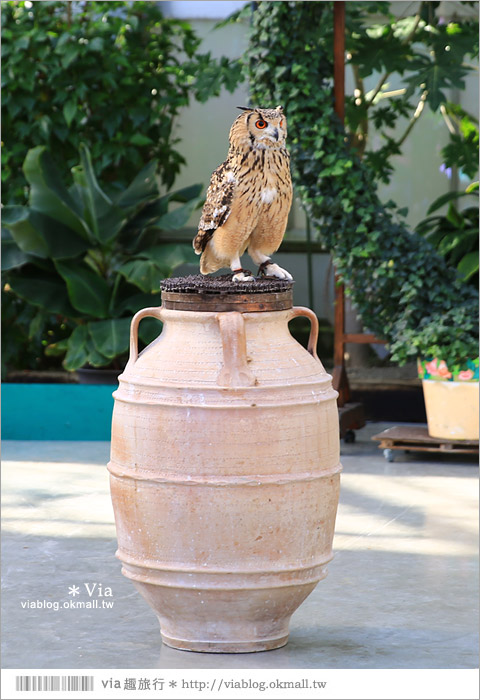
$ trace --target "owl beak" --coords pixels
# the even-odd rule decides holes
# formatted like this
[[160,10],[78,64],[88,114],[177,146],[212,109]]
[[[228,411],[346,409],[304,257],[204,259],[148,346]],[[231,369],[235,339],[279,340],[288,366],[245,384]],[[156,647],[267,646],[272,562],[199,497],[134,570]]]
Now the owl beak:
[[278,140],[279,136],[279,133],[277,128],[275,127],[273,130],[273,137],[276,139],[274,140]]

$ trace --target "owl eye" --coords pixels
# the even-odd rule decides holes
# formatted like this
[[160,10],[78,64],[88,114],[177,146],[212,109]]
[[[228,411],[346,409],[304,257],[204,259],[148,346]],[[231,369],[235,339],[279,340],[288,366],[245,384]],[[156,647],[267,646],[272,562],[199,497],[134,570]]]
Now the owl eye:
[[262,129],[266,128],[267,124],[267,122],[262,119],[260,119],[256,121],[255,125],[258,129]]
[[282,129],[284,124],[283,120],[283,118],[280,122],[280,126]]

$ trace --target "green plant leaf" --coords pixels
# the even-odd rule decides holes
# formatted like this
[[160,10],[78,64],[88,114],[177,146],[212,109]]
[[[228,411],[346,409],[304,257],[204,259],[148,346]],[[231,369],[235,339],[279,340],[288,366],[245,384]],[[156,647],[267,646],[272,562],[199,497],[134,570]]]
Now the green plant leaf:
[[103,356],[111,359],[127,351],[129,346],[129,335],[131,318],[123,318],[121,319],[111,319],[103,321],[89,322],[88,327],[91,336],[96,350]]
[[138,335],[141,341],[146,345],[150,344],[152,342],[159,336],[162,331],[163,325],[160,321],[154,318],[146,318],[142,320],[139,326]]
[[466,192],[456,191],[454,192],[449,192],[444,194],[439,197],[432,203],[427,211],[427,215],[428,215],[439,209],[444,205],[448,203],[456,200],[471,192],[464,191]]
[[63,114],[68,127],[70,126],[74,118],[77,111],[77,105],[75,100],[70,100],[66,102],[63,108]]
[[165,243],[150,248],[137,256],[147,257],[153,261],[164,273],[165,277],[169,277],[177,267],[183,264],[198,264],[198,257],[195,253],[192,246],[187,244],[169,244]]
[[95,318],[106,318],[108,315],[109,303],[111,294],[110,289],[106,281],[86,265],[68,261],[56,261],[55,265],[59,273],[66,282],[69,297],[74,308],[84,314],[87,314]]
[[176,230],[186,225],[193,212],[203,200],[201,197],[198,197],[182,205],[158,218],[155,222],[149,225],[149,227],[165,231]]
[[72,371],[84,366],[88,360],[88,330],[86,325],[82,324],[77,326],[72,333],[68,340],[66,356],[63,362],[65,369]]
[[30,210],[30,220],[32,225],[45,241],[47,245],[49,257],[53,259],[63,259],[76,257],[85,253],[89,247],[89,243],[67,226],[49,216],[34,210]]
[[124,216],[120,210],[100,188],[93,169],[90,152],[84,144],[80,144],[81,166],[72,170],[77,187],[85,206],[86,219],[97,240],[101,242],[107,242],[114,238],[124,223]]
[[193,185],[177,190],[173,192],[168,195],[169,200],[184,203],[197,198],[201,195],[203,188],[202,184],[197,183]]
[[124,276],[126,280],[137,287],[144,292],[149,293],[155,292],[160,290],[160,280],[165,277],[162,270],[155,261],[147,259],[134,259],[122,265],[117,271]]
[[29,257],[18,247],[9,230],[2,226],[1,231],[1,267],[2,271],[9,270],[20,267],[29,261]]
[[457,268],[459,272],[465,280],[469,280],[474,274],[478,273],[479,269],[479,258],[477,252],[471,252],[466,254],[459,263]]
[[48,247],[46,241],[36,228],[32,224],[30,220],[30,211],[27,207],[17,206],[5,206],[2,210],[2,223],[10,232],[12,237],[20,250],[28,254],[44,258],[48,256]]
[[144,308],[157,305],[161,305],[161,299],[160,294],[138,293],[129,296],[119,301],[116,305],[114,310],[116,316],[121,316],[127,311],[133,314]]
[[65,286],[60,279],[53,277],[41,276],[39,271],[28,276],[20,276],[16,275],[9,278],[9,284],[13,291],[20,297],[26,301],[47,311],[71,318],[78,315],[73,307],[71,306]]
[[157,162],[152,160],[142,169],[126,189],[117,199],[116,204],[122,207],[136,207],[146,199],[150,199],[158,195],[158,186],[155,177],[155,173]]
[[68,345],[68,339],[62,339],[62,340],[49,344],[45,349],[45,355],[50,356],[59,356],[63,354],[67,351]]
[[45,147],[39,146],[29,151],[24,162],[24,173],[31,187],[29,201],[31,208],[48,215],[64,224],[86,239],[90,238],[90,233],[86,224],[78,210],[75,202],[62,182],[58,171]]
[[142,134],[138,133],[135,133],[130,139],[130,143],[134,145],[141,146],[145,146],[152,145],[153,141],[149,138]]

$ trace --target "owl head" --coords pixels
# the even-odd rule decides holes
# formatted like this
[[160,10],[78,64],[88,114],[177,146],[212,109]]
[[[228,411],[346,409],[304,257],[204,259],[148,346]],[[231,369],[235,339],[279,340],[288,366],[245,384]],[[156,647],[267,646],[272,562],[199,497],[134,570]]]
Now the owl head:
[[268,148],[273,148],[284,147],[287,133],[287,124],[282,105],[278,106],[274,109],[266,109],[257,107],[253,108],[239,107],[243,113],[235,120],[230,133],[230,141],[231,145],[240,144],[245,147]]

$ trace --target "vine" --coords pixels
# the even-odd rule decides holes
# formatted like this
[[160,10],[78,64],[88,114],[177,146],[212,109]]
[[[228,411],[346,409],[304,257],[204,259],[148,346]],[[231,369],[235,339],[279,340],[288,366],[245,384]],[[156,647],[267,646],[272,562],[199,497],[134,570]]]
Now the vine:
[[264,106],[283,104],[288,119],[293,178],[297,194],[324,244],[331,250],[336,269],[366,327],[387,341],[392,360],[400,364],[419,357],[441,357],[452,367],[478,355],[478,292],[462,281],[456,273],[424,238],[408,231],[394,203],[382,204],[377,195],[374,169],[356,156],[334,111],[332,91],[333,19],[332,2],[260,2],[252,16],[249,43],[245,59],[253,104]]

